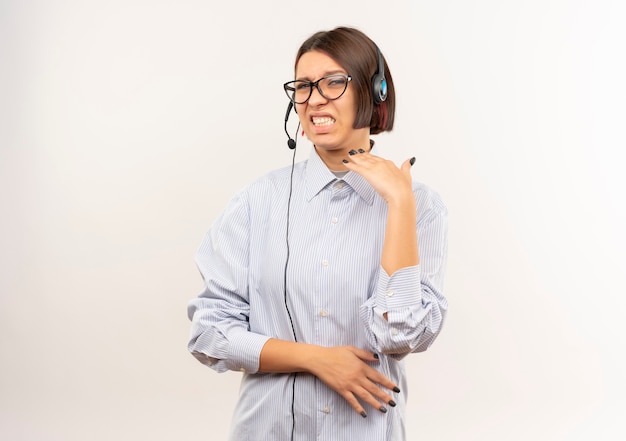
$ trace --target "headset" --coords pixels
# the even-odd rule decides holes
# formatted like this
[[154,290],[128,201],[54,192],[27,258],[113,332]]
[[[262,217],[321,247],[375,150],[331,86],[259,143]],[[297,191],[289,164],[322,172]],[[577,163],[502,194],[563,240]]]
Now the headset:
[[[298,342],[295,327],[290,310],[288,306],[287,289],[287,276],[290,253],[289,238],[289,233],[290,211],[293,186],[293,176],[295,165],[296,150],[298,133],[300,126],[299,122],[296,131],[295,140],[291,137],[287,129],[287,124],[291,111],[294,107],[293,103],[290,99],[286,112],[284,120],[284,129],[288,139],[287,144],[289,149],[293,151],[290,178],[287,206],[286,227],[286,233],[285,237],[286,247],[286,254],[284,270],[283,292],[284,296],[284,304],[290,323],[293,336],[294,342]],[[295,385],[298,372],[292,373],[293,379],[291,387],[291,416],[292,420],[290,440],[294,441],[295,425]]]
[[385,77],[384,60],[381,52],[375,44],[377,53],[378,65],[377,70],[372,79],[372,89],[373,99],[375,104],[380,104],[387,99],[387,82]]
[[[291,313],[288,306],[287,295],[287,273],[290,253],[289,242],[289,228],[290,210],[293,185],[293,180],[298,132],[300,128],[300,122],[296,131],[295,140],[290,135],[287,128],[288,120],[292,110],[295,109],[293,102],[290,100],[288,104],[284,119],[284,130],[288,138],[287,143],[288,148],[293,151],[287,207],[286,226],[286,257],[284,271],[284,304],[290,323],[294,341],[298,342],[295,328]],[[375,45],[377,56],[377,69],[371,79],[373,101],[377,105],[383,103],[387,98],[387,82],[385,77],[384,60],[381,52],[376,44]],[[295,424],[295,384],[298,373],[293,373],[291,407],[292,426],[291,431],[291,440],[294,440]]]
[[[287,144],[289,149],[294,150],[296,147],[296,140],[292,139],[287,129],[287,123],[292,109],[293,109],[294,105],[292,101],[290,100],[285,114],[284,123],[284,130],[288,138]],[[296,133],[296,139],[297,137],[297,131]]]

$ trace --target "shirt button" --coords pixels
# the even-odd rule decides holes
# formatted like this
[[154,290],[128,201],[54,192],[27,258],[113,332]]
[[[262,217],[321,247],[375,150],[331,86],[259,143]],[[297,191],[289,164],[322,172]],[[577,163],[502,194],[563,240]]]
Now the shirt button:
[[342,189],[344,186],[344,182],[340,181],[341,182],[337,182],[336,186],[337,188]]
[[394,295],[394,291],[392,290],[387,290],[386,293],[386,295],[390,297]]
[[329,262],[326,260],[322,260],[321,264],[325,267],[328,266]]
[[392,335],[396,335],[398,334],[398,330],[394,328],[394,329],[391,330]]
[[324,413],[328,414],[330,413],[330,409],[327,405],[323,410]]
[[246,372],[246,369],[243,367],[242,366],[239,370],[244,373]]
[[337,217],[333,217],[331,220],[332,223],[335,224],[338,222],[338,218]]
[[322,309],[320,312],[320,314],[322,317],[326,317],[328,314],[326,310]]

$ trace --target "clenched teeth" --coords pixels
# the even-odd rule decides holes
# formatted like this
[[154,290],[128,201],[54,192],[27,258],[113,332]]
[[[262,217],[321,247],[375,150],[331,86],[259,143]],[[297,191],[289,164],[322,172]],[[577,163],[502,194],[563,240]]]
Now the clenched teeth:
[[335,119],[328,117],[313,117],[312,120],[313,124],[317,126],[331,125],[331,124],[335,123]]

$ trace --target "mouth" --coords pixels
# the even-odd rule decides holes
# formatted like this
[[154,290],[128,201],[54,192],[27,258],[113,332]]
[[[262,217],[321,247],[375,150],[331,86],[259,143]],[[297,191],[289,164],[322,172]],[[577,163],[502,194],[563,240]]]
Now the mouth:
[[335,123],[335,119],[334,119],[330,117],[312,117],[311,120],[316,127],[329,126]]

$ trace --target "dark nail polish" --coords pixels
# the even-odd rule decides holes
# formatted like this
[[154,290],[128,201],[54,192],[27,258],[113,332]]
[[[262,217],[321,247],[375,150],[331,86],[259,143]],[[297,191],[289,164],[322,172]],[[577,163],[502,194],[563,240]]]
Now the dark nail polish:
[[394,407],[396,406],[396,402],[392,400],[391,400],[388,402],[389,406]]
[[414,158],[413,156],[410,160],[410,165],[413,166],[416,160],[415,156]]
[[387,412],[387,409],[383,406],[382,405],[379,409],[380,412],[385,413]]
[[345,159],[343,159],[342,162],[344,163],[348,163],[349,161]]
[[349,153],[349,155],[355,155],[357,152],[354,150],[350,150]]
[[362,149],[359,149],[358,151],[359,153],[363,153],[366,152]]
[[364,418],[368,417],[367,416],[366,412],[364,411],[363,411],[359,414]]
[[400,390],[396,385],[393,389],[394,392],[399,393],[400,391]]
[[379,359],[379,355],[376,353],[374,353],[373,356],[375,359]]

